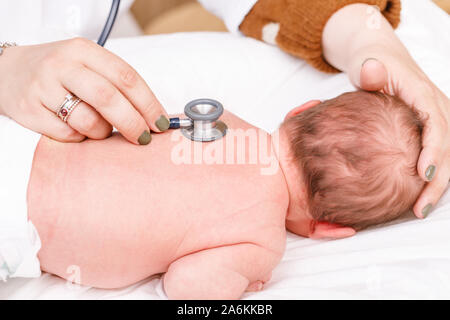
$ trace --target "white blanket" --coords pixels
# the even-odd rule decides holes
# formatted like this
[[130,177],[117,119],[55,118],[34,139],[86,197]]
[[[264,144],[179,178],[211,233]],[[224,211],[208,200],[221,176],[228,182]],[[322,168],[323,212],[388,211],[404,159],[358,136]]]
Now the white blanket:
[[[186,102],[199,97],[210,97],[222,101],[227,109],[253,124],[270,131],[277,127],[288,110],[310,99],[325,99],[353,89],[345,75],[328,75],[317,72],[303,62],[281,53],[278,49],[253,40],[220,33],[193,33],[113,40],[108,44],[109,48],[127,60],[141,73],[170,113],[181,112]],[[279,266],[274,270],[272,279],[262,292],[245,294],[245,299],[380,298],[450,298],[450,193],[446,193],[427,220],[417,220],[410,214],[401,221],[360,232],[352,238],[334,241],[321,241],[306,239],[289,234],[286,252]],[[450,33],[450,17],[427,0],[404,0],[403,5],[402,22],[397,32],[414,57],[429,76],[446,94],[450,96]],[[103,290],[73,286],[54,276],[45,274],[39,279],[13,279],[0,285],[0,299],[33,298],[133,299],[165,299],[159,276],[121,290]]]

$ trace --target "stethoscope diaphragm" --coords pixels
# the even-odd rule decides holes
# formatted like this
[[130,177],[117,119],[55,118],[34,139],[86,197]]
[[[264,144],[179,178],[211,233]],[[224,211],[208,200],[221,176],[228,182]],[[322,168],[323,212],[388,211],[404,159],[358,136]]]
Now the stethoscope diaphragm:
[[188,119],[170,118],[170,128],[175,129],[180,128],[184,136],[194,141],[208,142],[217,140],[225,136],[227,129],[226,123],[218,120],[223,113],[224,109],[221,103],[212,99],[198,99],[188,103],[185,107],[184,111]]

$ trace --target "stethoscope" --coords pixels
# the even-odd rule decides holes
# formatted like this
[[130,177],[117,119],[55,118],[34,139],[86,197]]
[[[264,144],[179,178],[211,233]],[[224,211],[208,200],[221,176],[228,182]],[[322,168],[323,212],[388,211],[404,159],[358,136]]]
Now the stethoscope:
[[[223,137],[227,131],[227,127],[225,123],[218,120],[223,113],[224,109],[221,103],[215,100],[209,99],[197,99],[187,104],[184,110],[185,114],[188,118],[184,119],[176,118],[170,118],[170,129],[181,129],[182,134],[187,138],[195,141],[208,142],[217,140]],[[97,42],[100,46],[104,46],[109,36],[116,19],[121,0],[113,0],[109,15],[99,38]]]
[[218,120],[223,113],[224,109],[221,103],[212,99],[198,99],[188,103],[185,107],[184,112],[188,119],[172,118],[170,120],[170,129],[181,129],[182,134],[187,138],[195,141],[208,142],[217,140],[225,136],[227,130],[227,126],[223,121]]
[[110,11],[108,16],[101,34],[100,35],[97,44],[101,46],[104,46],[110,34],[116,19],[120,4],[120,0],[113,0],[112,3]]

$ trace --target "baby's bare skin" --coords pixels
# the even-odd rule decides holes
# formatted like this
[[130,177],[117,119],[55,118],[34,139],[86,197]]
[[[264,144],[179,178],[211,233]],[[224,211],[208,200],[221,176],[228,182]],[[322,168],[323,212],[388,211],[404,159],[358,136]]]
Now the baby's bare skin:
[[[69,277],[68,268],[74,265],[80,267],[82,284],[104,288],[115,288],[130,285],[155,274],[166,273],[164,278],[165,290],[170,298],[239,298],[246,289],[257,289],[270,278],[270,274],[281,258],[285,245],[285,221],[289,200],[287,188],[282,171],[278,168],[275,174],[263,175],[260,169],[268,167],[268,163],[248,164],[177,164],[173,161],[172,149],[181,142],[191,144],[186,138],[172,142],[172,132],[152,136],[154,140],[146,147],[132,145],[119,135],[100,141],[89,140],[79,144],[63,144],[43,137],[36,150],[28,192],[29,217],[38,229],[42,242],[39,258],[43,270],[65,278]],[[257,129],[228,112],[221,117],[230,129]],[[217,142],[197,144],[204,149]],[[221,139],[226,147],[230,145],[227,139]],[[268,142],[270,136],[264,132]]]

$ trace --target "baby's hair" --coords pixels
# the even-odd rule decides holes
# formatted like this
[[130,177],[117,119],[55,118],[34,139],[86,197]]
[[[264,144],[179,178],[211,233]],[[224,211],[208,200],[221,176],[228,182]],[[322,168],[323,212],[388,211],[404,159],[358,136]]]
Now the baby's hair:
[[421,138],[423,127],[420,114],[398,98],[386,94],[357,91],[343,94],[304,111],[284,122],[283,127],[287,129],[294,160],[298,165],[304,178],[308,209],[315,221],[324,221],[352,227],[358,230],[377,224],[391,221],[411,209],[424,186],[424,182],[419,176],[416,168],[421,146]]

